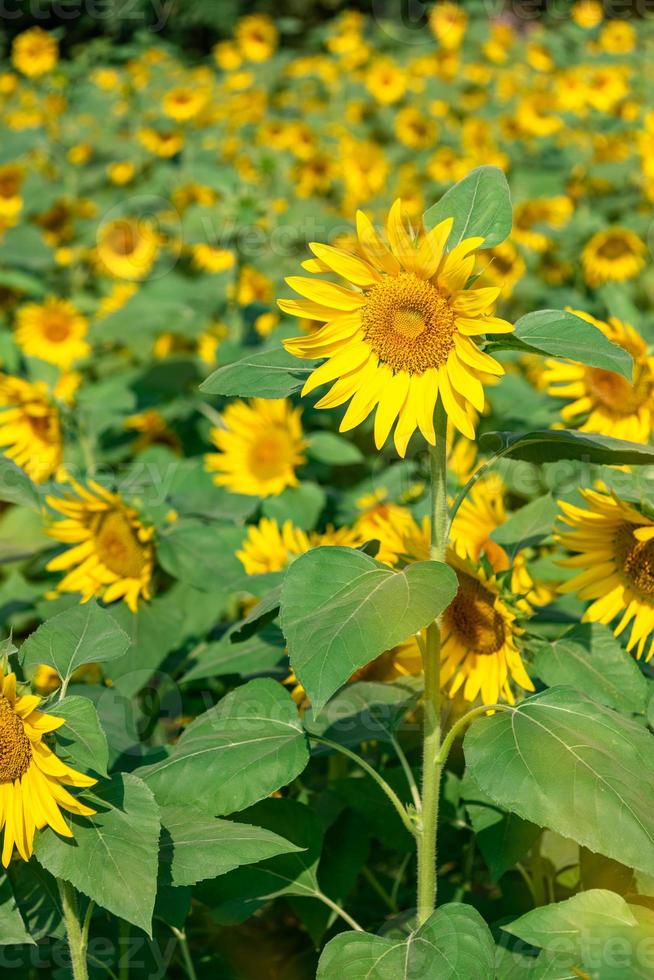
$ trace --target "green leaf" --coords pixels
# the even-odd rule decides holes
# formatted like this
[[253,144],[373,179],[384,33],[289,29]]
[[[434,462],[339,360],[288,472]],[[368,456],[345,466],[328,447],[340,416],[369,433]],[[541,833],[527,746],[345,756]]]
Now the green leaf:
[[38,863],[34,857],[28,862],[14,861],[8,870],[15,899],[30,936],[37,941],[50,936],[62,937],[66,932],[62,917],[61,900],[56,880],[43,868]]
[[107,738],[100,724],[96,708],[92,701],[85,697],[69,696],[60,701],[46,707],[48,714],[65,718],[65,725],[56,731],[55,738],[59,748],[58,755],[68,764],[84,772],[92,771],[102,776],[107,776],[108,756]]
[[43,664],[53,667],[66,684],[77,668],[88,663],[101,663],[122,657],[129,646],[129,638],[107,611],[92,600],[87,603],[74,606],[50,618],[28,637],[21,647],[20,654],[21,663],[24,668],[31,668]]
[[539,430],[522,434],[510,432],[495,432],[485,433],[480,437],[479,446],[483,453],[499,453],[506,457],[540,464],[565,459],[578,460],[593,464],[628,465],[654,465],[654,447],[609,437],[570,430],[556,430]]
[[161,817],[163,832],[160,851],[162,863],[163,880],[168,884],[179,885],[192,885],[199,881],[227,873],[243,865],[253,864],[279,855],[299,851],[298,847],[277,834],[263,828],[212,817],[188,806],[167,806],[162,809]]
[[242,565],[235,553],[241,544],[244,536],[244,528],[238,525],[216,522],[207,523],[199,519],[185,518],[170,525],[159,533],[157,556],[161,565],[170,575],[199,589],[206,592],[227,591],[240,587],[246,576]]
[[151,934],[151,924],[156,892],[159,835],[160,831],[159,812],[152,793],[140,778],[129,774],[119,774],[99,786],[95,794],[86,793],[84,799],[98,812],[92,817],[67,817],[75,837],[65,839],[49,829],[38,835],[35,851],[36,858],[51,874],[68,882],[101,907]]
[[654,791],[654,742],[650,733],[641,726],[569,688],[556,688],[528,698],[518,705],[474,722],[464,740],[466,762],[478,786],[499,806],[630,867],[654,874],[654,825],[651,802]]
[[304,482],[296,487],[288,487],[278,496],[270,497],[263,502],[262,511],[265,516],[271,519],[275,519],[280,527],[289,519],[295,526],[305,530],[313,530],[317,524],[326,502],[326,494],[324,489],[312,482]]
[[283,637],[277,626],[267,626],[255,635],[241,642],[233,642],[231,638],[235,634],[231,631],[214,643],[210,643],[196,654],[188,671],[182,678],[183,683],[234,674],[243,677],[272,672],[277,665],[286,659],[283,644]]
[[628,351],[613,343],[594,325],[570,312],[559,310],[539,310],[527,314],[519,319],[512,334],[493,343],[494,348],[517,349],[524,352],[537,353],[570,360],[595,368],[616,373],[631,381],[634,361]]
[[345,745],[355,745],[365,741],[388,741],[406,709],[421,693],[422,683],[420,678],[408,677],[392,682],[361,681],[346,685],[331,699],[316,719],[311,709],[304,714],[304,726],[310,733],[324,736]]
[[484,238],[483,248],[493,247],[504,241],[512,230],[512,211],[509,187],[503,172],[495,166],[481,166],[473,171],[447,191],[439,201],[425,212],[423,219],[427,229],[431,229],[446,218],[454,217],[454,224],[448,243],[448,249],[452,248],[465,238],[480,236]]
[[486,980],[494,975],[495,948],[490,931],[477,911],[468,905],[453,903],[437,909],[418,930],[410,934],[405,942],[365,933],[346,932],[337,936],[329,942],[323,951],[318,967],[317,980],[426,980],[431,977],[440,980]]
[[201,384],[200,391],[214,395],[269,398],[273,399],[286,397],[300,391],[315,366],[315,362],[302,361],[294,357],[282,348],[272,350],[256,351],[237,362],[220,367]]
[[282,588],[281,625],[287,639],[292,668],[311,699],[315,713],[319,711],[335,691],[347,681],[354,671],[364,666],[377,656],[432,622],[453,599],[457,588],[456,575],[447,565],[435,562],[421,562],[410,565],[402,571],[395,572],[359,551],[340,547],[316,548],[299,558],[288,569]]
[[517,863],[532,846],[541,833],[541,828],[497,806],[491,798],[481,791],[469,772],[465,775],[461,788],[461,794],[475,834],[475,839],[493,880],[497,881],[503,874]]
[[[225,815],[245,808],[291,782],[307,766],[308,748],[296,707],[290,696],[279,683],[268,679],[252,681],[230,693],[217,705],[194,720],[184,732],[168,759],[140,771],[161,805],[176,804],[181,799],[192,799],[201,809],[214,815]],[[198,785],[202,785],[202,793],[198,795]]]
[[649,685],[632,656],[625,651],[608,627],[598,624],[579,624],[552,643],[535,643],[536,654],[533,663],[533,671],[549,688],[558,685],[567,685],[575,688],[594,700],[618,711],[636,714],[645,714]]
[[607,939],[637,925],[637,921],[629,905],[622,896],[604,889],[591,889],[575,895],[564,901],[534,909],[507,925],[501,926],[505,931],[536,947],[561,951],[563,942],[567,951],[572,955],[581,952],[592,934],[595,941],[602,938]]
[[533,500],[512,514],[507,520],[492,531],[490,537],[513,555],[523,548],[536,546],[552,533],[553,523],[559,512],[558,506],[551,495],[548,494]]
[[114,687],[127,696],[132,696],[146,686],[153,673],[171,651],[179,645],[183,638],[184,605],[176,600],[173,588],[165,596],[140,604],[137,613],[133,613],[123,602],[112,607],[112,615],[130,638],[130,645],[125,655],[109,663],[104,672],[112,680]]
[[330,465],[341,466],[354,465],[363,461],[364,457],[359,448],[347,439],[335,433],[327,431],[320,431],[311,434],[307,451],[310,457],[318,461]]
[[34,940],[27,931],[16,902],[11,883],[5,871],[0,876],[0,946],[19,944],[35,944]]
[[39,511],[42,505],[41,497],[38,489],[25,472],[6,456],[0,454],[0,500],[21,506],[25,506],[32,510]]

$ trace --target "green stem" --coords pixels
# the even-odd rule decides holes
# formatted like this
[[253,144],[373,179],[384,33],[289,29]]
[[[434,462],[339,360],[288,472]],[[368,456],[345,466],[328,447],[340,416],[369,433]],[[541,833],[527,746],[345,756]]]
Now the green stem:
[[387,906],[392,913],[398,913],[398,907],[392,896],[388,892],[379,881],[372,871],[365,865],[362,869],[362,875],[377,894]]
[[321,891],[315,892],[315,897],[321,901],[326,905],[338,916],[345,921],[354,931],[365,932],[361,925],[348,914],[339,904],[335,902]]
[[171,927],[178,941],[182,954],[184,962],[185,970],[189,980],[197,980],[197,976],[192,959],[185,932],[174,927]]
[[490,711],[512,711],[511,706],[500,704],[492,704],[477,707],[471,710],[461,717],[452,727],[444,739],[438,757],[438,763],[441,767],[446,763],[451,747],[456,739],[466,726],[476,718],[481,716]]
[[[440,719],[440,622],[436,621],[427,628],[425,649],[423,657],[424,684],[422,819],[418,841],[418,890],[417,894],[418,924],[424,923],[435,909],[437,894],[437,834],[441,772],[442,766],[439,761],[441,732]],[[432,560],[443,561],[446,554],[448,513],[447,506],[447,415],[439,398],[435,415],[435,446],[430,448],[431,506],[431,541],[430,556]]]
[[410,818],[404,805],[393,789],[367,761],[344,746],[327,738],[310,733],[309,737],[313,740],[325,745],[343,754],[352,760],[369,775],[380,787],[393,805],[404,825],[411,835],[415,837],[417,833],[416,828]]
[[86,942],[79,919],[77,896],[72,885],[68,882],[58,879],[57,883],[61,900],[64,920],[67,933],[71,962],[71,966],[74,980],[88,980],[88,974],[86,952]]
[[417,812],[421,812],[422,802],[419,790],[409,763],[407,758],[395,734],[391,733],[390,740],[394,750],[399,760],[403,770],[412,795],[413,801]]

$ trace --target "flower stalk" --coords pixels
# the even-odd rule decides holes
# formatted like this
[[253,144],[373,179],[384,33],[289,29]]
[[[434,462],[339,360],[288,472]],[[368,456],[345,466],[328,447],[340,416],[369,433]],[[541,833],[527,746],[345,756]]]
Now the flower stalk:
[[74,980],[88,980],[87,953],[88,930],[82,928],[79,918],[77,896],[73,887],[69,882],[58,880],[58,885],[67,935],[70,954],[71,966]]
[[[417,896],[418,924],[424,923],[435,909],[437,896],[437,832],[442,764],[440,760],[441,739],[440,668],[440,623],[438,619],[427,628],[423,654],[423,667],[425,680],[423,734],[423,768],[421,822],[418,840],[418,891]],[[436,561],[444,561],[446,552],[448,511],[447,498],[447,415],[439,398],[435,414],[435,446],[430,448],[431,534],[430,558]]]

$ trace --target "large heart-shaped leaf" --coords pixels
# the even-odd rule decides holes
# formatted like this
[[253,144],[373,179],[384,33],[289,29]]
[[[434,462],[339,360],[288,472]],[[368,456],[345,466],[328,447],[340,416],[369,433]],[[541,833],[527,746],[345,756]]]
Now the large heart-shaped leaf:
[[49,829],[38,835],[35,851],[39,863],[54,876],[69,882],[79,891],[95,901],[97,905],[132,923],[151,935],[152,916],[156,894],[158,847],[160,831],[159,811],[151,791],[139,778],[130,774],[119,774],[101,785],[95,794],[85,794],[85,800],[98,811],[91,817],[68,817],[74,837],[65,839]]
[[441,980],[486,980],[494,975],[495,948],[490,931],[477,911],[470,906],[453,903],[443,906],[431,915],[425,924],[402,941],[364,933],[348,932],[340,934],[325,947],[319,962],[317,980],[426,980],[430,978]]
[[512,211],[509,187],[503,172],[495,166],[483,166],[475,169],[446,192],[440,200],[425,212],[423,220],[429,230],[445,219],[453,217],[454,223],[448,243],[450,249],[466,238],[481,236],[484,240],[483,248],[495,246],[505,240],[510,233],[512,225]]
[[467,733],[464,744],[466,761],[475,781],[492,800],[509,811],[633,868],[654,874],[654,817],[651,804],[654,792],[654,738],[642,726],[602,705],[597,704],[571,688],[561,687],[530,697],[515,707],[475,721]]
[[280,684],[269,679],[253,680],[230,693],[213,708],[198,717],[185,731],[167,759],[139,771],[150,787],[161,805],[175,805],[185,798],[207,814],[223,815],[239,811],[268,796],[293,780],[306,766],[309,756],[307,742],[296,707],[290,696]]
[[338,547],[317,548],[300,557],[289,568],[282,588],[281,625],[287,639],[292,668],[310,697],[315,711],[319,711],[329,698],[354,672],[430,623],[447,607],[456,594],[457,582],[454,572],[445,564],[430,561],[414,563],[398,573],[359,551]]
[[20,656],[22,665],[28,669],[43,663],[54,668],[64,683],[68,682],[73,672],[82,665],[93,662],[104,662],[122,657],[131,642],[129,638],[109,613],[93,600],[83,605],[76,605],[50,618],[31,634],[21,647]]

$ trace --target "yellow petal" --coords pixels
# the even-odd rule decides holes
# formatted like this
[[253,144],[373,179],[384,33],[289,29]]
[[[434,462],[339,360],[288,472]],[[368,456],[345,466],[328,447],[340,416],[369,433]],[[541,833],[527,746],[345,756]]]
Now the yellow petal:
[[323,264],[329,269],[353,284],[362,287],[370,287],[381,278],[379,274],[365,261],[342,250],[329,245],[317,243],[310,243],[309,247]]
[[357,234],[360,248],[363,254],[372,265],[389,275],[396,276],[401,272],[401,267],[398,261],[379,236],[374,227],[364,212],[358,210],[356,214],[356,222]]
[[413,241],[403,224],[401,199],[397,199],[393,204],[390,210],[387,221],[387,233],[393,252],[406,271],[414,271],[416,255],[416,249]]
[[380,449],[387,439],[393,424],[404,403],[409,385],[409,376],[407,372],[399,372],[394,375],[381,395],[375,416],[374,435],[376,448]]
[[335,310],[352,311],[360,308],[365,302],[364,296],[360,293],[323,280],[314,280],[299,276],[290,276],[285,280],[288,285],[301,295],[316,303]]
[[438,224],[425,235],[419,247],[415,263],[415,273],[425,279],[430,279],[435,275],[442,260],[445,247],[453,226],[454,218],[448,218]]

